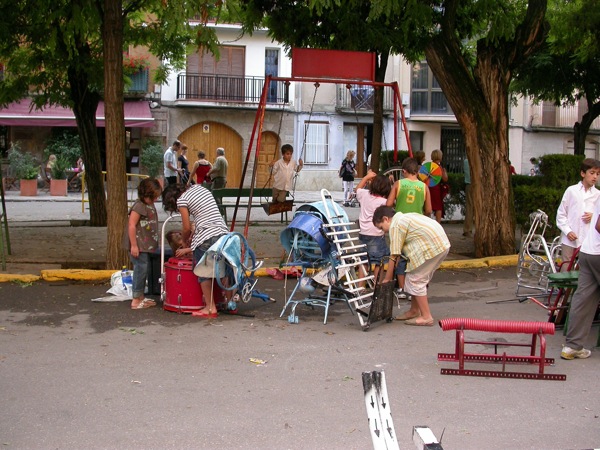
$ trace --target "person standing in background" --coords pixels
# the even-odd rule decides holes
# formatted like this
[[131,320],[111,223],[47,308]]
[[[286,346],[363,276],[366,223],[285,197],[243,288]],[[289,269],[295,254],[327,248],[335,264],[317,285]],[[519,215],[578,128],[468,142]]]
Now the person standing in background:
[[343,184],[344,200],[343,206],[349,206],[351,197],[353,193],[354,185],[354,177],[356,173],[354,160],[355,152],[351,150],[347,152],[347,154],[345,158],[342,162],[339,172],[339,175],[342,179]]
[[474,208],[472,195],[471,190],[471,178],[469,162],[466,156],[463,162],[464,177],[465,187],[465,217],[463,225],[463,236],[467,237],[471,235],[474,222]]
[[442,159],[443,155],[440,149],[432,150],[431,157],[431,161],[439,166],[442,171],[442,175],[441,182],[434,186],[429,186],[429,190],[431,195],[431,205],[437,222],[440,223],[444,215],[444,194],[442,191],[442,183],[446,183],[448,180],[448,176],[446,171],[442,165]]
[[216,149],[216,154],[217,156],[212,168],[207,174],[213,182],[213,189],[225,188],[226,184],[226,180],[228,168],[228,162],[224,155],[225,153],[225,149],[220,147]]
[[172,145],[165,151],[164,158],[164,177],[168,185],[177,184],[177,176],[180,171],[178,168],[178,152],[181,148],[181,144],[179,140],[175,140]]
[[186,184],[188,182],[190,173],[188,168],[189,164],[187,157],[187,152],[188,148],[186,144],[181,144],[181,153],[178,158],[179,166],[181,170],[180,175],[180,180],[182,184]]

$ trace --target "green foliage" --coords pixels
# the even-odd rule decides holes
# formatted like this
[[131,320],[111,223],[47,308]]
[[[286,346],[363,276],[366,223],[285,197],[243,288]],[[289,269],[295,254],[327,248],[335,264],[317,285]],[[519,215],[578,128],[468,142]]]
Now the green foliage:
[[452,217],[455,211],[460,211],[461,214],[465,215],[465,207],[466,203],[465,190],[464,174],[460,173],[448,173],[448,183],[450,187],[449,194],[444,199],[444,211],[446,217]]
[[159,175],[164,163],[164,152],[160,143],[155,140],[147,140],[143,145],[140,161],[145,168],[149,176],[155,178]]
[[403,150],[399,150],[397,156],[397,163],[394,163],[394,150],[382,150],[380,156],[380,171],[383,172],[388,169],[392,167],[399,166],[401,165],[403,160],[408,157],[408,151]]
[[19,179],[29,180],[36,179],[39,173],[40,168],[40,164],[32,154],[28,152],[21,152],[19,142],[12,144],[8,152],[8,158],[10,165],[16,176]]
[[540,180],[544,186],[552,187],[563,191],[568,187],[581,181],[580,170],[584,155],[554,154],[549,154],[543,156],[540,161],[540,170],[543,175]]
[[61,155],[62,156],[58,156],[51,170],[52,175],[52,179],[67,179],[67,170],[73,167],[65,156]]
[[[542,187],[531,185],[521,185],[514,188],[514,198],[516,217],[516,223],[521,226],[523,230],[527,228],[529,224],[529,215],[539,209],[545,212],[548,216],[548,223],[552,225],[556,232],[555,222],[556,224],[556,213],[565,189],[561,189],[550,187]],[[534,179],[540,177],[530,177]]]
[[82,154],[82,150],[80,142],[79,135],[75,132],[65,131],[63,130],[46,141],[46,147],[44,150],[44,158],[47,160],[52,153],[59,159],[62,157],[69,164],[66,168],[75,167],[78,159]]

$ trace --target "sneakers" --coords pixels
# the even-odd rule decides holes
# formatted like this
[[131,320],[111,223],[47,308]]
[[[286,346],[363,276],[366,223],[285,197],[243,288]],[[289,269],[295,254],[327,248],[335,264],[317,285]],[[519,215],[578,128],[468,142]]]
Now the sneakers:
[[398,299],[407,299],[407,294],[403,291],[404,290],[399,288],[395,290],[395,294]]
[[577,358],[580,359],[584,359],[590,357],[591,351],[584,348],[580,350],[575,350],[567,346],[563,346],[561,354],[561,359],[572,360]]

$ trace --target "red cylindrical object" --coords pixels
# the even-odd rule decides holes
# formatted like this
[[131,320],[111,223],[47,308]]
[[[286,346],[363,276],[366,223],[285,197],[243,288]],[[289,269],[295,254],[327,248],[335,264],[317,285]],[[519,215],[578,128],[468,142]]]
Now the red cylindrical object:
[[439,321],[439,324],[443,331],[462,329],[467,330],[491,332],[534,334],[540,332],[544,334],[553,335],[555,331],[554,323],[546,322],[507,321],[499,320],[491,320],[467,318],[447,318]]

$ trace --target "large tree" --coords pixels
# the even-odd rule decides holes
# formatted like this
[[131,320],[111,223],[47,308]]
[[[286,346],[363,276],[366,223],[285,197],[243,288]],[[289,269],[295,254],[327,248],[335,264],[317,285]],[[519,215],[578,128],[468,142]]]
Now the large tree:
[[[121,250],[121,239],[127,216],[126,202],[125,153],[123,106],[122,53],[125,45],[146,45],[163,63],[156,72],[156,82],[164,81],[170,70],[183,68],[188,46],[201,46],[213,51],[216,44],[215,32],[203,26],[210,17],[215,17],[221,2],[198,0],[187,2],[166,2],[162,0],[106,0],[102,2],[87,0],[0,0],[0,57],[7,66],[6,78],[0,86],[0,105],[29,96],[33,97],[37,105],[58,104],[72,108],[75,115],[86,168],[86,179],[90,201],[90,221],[93,226],[108,226],[107,268],[119,268],[128,262],[126,253]],[[96,110],[104,92],[107,102],[106,117],[108,217],[95,116]],[[102,69],[106,59],[107,67]]]
[[551,101],[562,106],[573,105],[583,100],[587,103],[587,111],[574,125],[574,153],[582,156],[585,152],[585,142],[592,123],[600,114],[600,33],[600,11],[595,0],[553,0],[550,4],[547,16],[550,24],[549,36],[542,49],[531,58],[517,72],[512,88],[515,92],[533,96],[537,100]]

